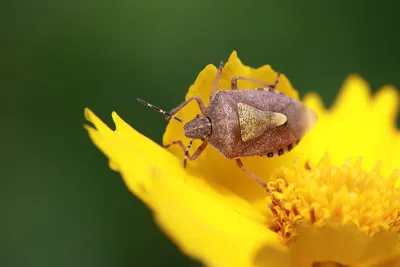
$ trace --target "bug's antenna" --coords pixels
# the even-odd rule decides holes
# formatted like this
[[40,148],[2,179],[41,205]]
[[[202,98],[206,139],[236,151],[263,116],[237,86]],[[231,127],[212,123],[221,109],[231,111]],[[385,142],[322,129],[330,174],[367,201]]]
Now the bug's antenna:
[[172,118],[182,123],[184,123],[185,122],[181,119],[163,110],[158,107],[151,104],[139,98],[137,98],[137,101],[142,104],[149,107],[154,110],[162,114],[166,117],[167,120],[170,120]]

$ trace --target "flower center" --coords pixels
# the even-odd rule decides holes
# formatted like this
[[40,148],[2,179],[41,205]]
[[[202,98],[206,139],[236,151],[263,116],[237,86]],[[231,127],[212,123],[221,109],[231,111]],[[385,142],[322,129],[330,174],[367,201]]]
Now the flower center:
[[282,241],[287,244],[292,241],[296,235],[295,230],[297,225],[319,227],[327,225],[355,225],[364,235],[373,235],[384,229],[396,232],[400,232],[400,190],[395,186],[400,174],[395,170],[390,177],[386,178],[380,175],[380,164],[376,164],[375,168],[370,172],[362,171],[360,158],[353,163],[348,162],[338,167],[331,164],[329,159],[326,155],[317,165],[311,166],[307,163],[295,162],[291,167],[283,167],[273,175],[273,179],[268,184],[271,194],[266,198],[273,215],[269,228],[277,233],[282,237]]

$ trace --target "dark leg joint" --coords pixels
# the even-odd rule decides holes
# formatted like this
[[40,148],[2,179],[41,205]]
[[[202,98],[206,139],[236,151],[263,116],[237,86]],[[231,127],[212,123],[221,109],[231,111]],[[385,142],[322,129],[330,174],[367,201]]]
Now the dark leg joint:
[[186,168],[187,166],[187,160],[192,160],[190,161],[197,159],[197,158],[204,150],[207,147],[208,143],[208,139],[206,138],[203,142],[198,148],[193,155],[189,155],[189,151],[191,147],[194,140],[194,139],[191,140],[187,147],[186,148],[181,140],[171,142],[171,143],[164,146],[164,148],[167,148],[171,146],[172,145],[179,145],[179,146],[182,150],[184,152],[183,167]]
[[280,79],[281,73],[279,72],[277,72],[277,77],[275,82],[273,86],[274,90],[276,88],[280,81]]

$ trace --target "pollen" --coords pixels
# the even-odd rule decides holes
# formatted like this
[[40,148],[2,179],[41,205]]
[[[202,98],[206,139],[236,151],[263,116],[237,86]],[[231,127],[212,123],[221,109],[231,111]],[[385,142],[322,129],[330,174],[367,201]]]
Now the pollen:
[[298,161],[290,167],[283,167],[274,173],[272,181],[268,185],[270,192],[267,198],[269,208],[272,212],[272,219],[268,228],[279,234],[283,243],[289,244],[296,239],[296,229],[299,225],[303,227],[345,226],[349,225],[354,226],[364,235],[372,236],[383,230],[400,233],[400,190],[395,186],[400,175],[398,171],[394,171],[389,177],[382,176],[379,161],[372,170],[368,172],[363,170],[361,157],[353,162],[349,161],[340,166],[332,165],[328,155],[325,155],[318,164],[313,165]]

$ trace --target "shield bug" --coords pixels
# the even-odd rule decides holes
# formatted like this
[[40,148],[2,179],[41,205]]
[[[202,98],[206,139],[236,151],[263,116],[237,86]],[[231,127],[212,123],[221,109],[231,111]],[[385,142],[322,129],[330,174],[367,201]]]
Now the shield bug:
[[[165,115],[167,120],[174,119],[184,124],[185,137],[192,138],[186,148],[180,139],[164,146],[179,145],[184,152],[183,164],[185,168],[187,160],[195,160],[209,144],[219,151],[224,157],[235,160],[238,167],[266,189],[266,183],[244,167],[241,158],[256,156],[265,156],[269,158],[282,155],[292,150],[306,133],[313,128],[317,121],[317,116],[315,112],[297,100],[275,90],[280,80],[280,72],[273,84],[241,76],[234,76],[231,81],[231,90],[216,90],[225,62],[221,62],[210,94],[210,104],[206,107],[199,97],[193,96],[171,111],[167,112],[139,98],[137,100],[141,103]],[[187,123],[174,115],[192,101],[196,101],[201,113]],[[262,88],[243,90],[238,90],[237,85],[238,80],[243,80],[259,84]],[[192,155],[188,155],[194,139],[201,139],[203,142]]]

